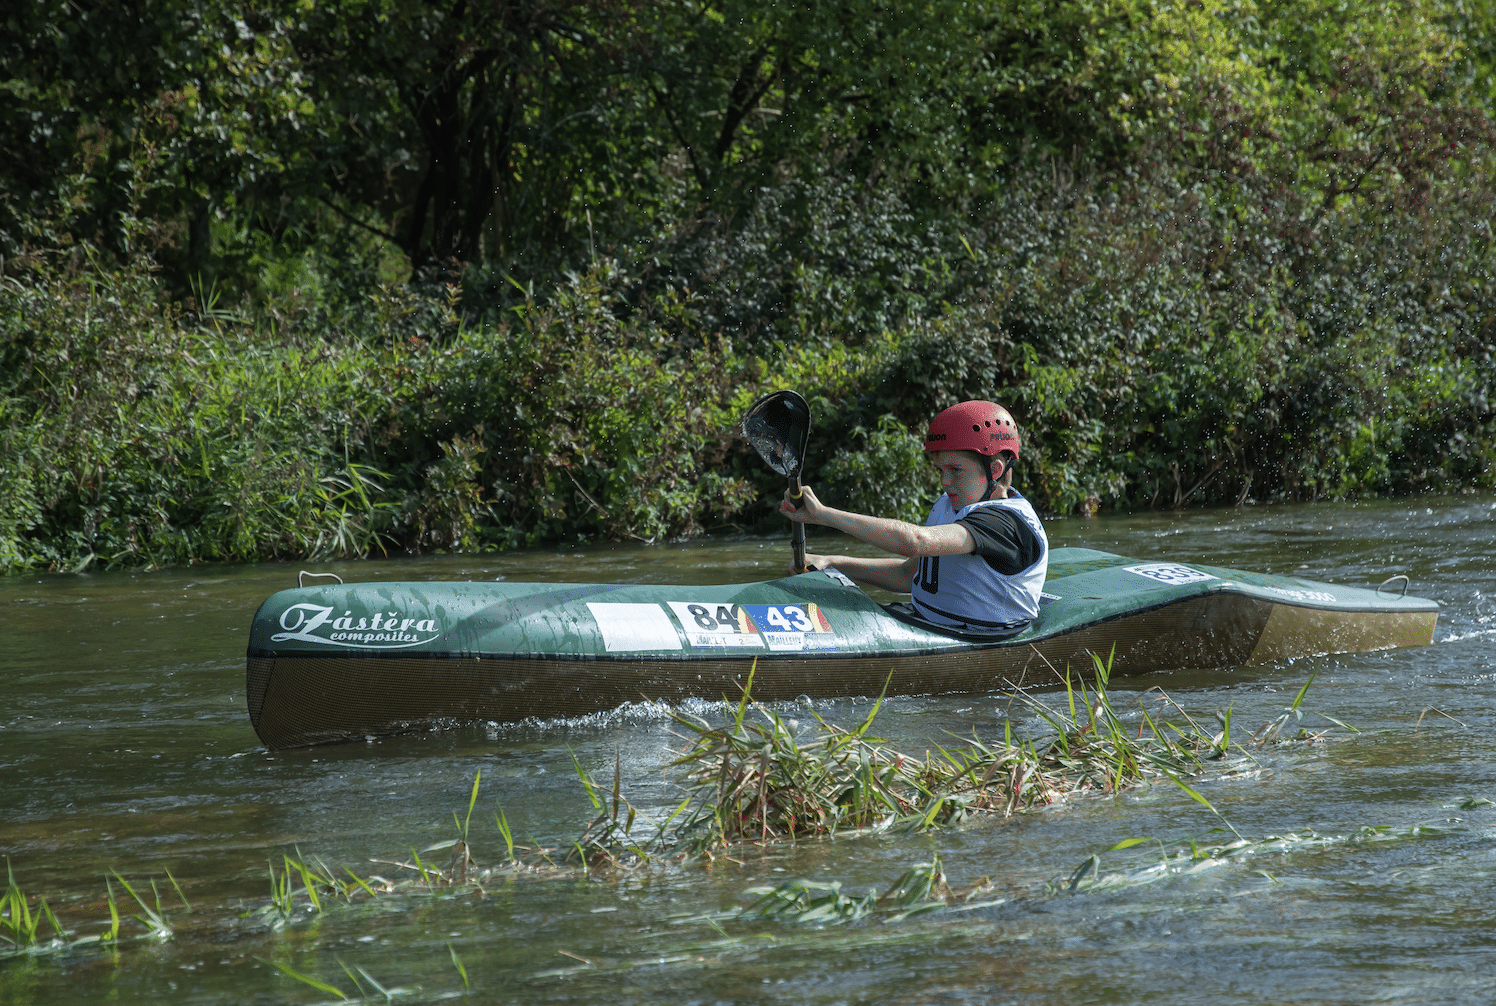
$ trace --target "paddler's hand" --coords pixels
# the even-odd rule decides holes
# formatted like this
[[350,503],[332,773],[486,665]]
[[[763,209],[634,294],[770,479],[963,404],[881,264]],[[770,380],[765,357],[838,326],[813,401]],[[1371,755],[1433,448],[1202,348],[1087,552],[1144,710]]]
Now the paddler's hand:
[[801,486],[801,496],[797,499],[788,488],[779,507],[779,512],[793,521],[803,523],[820,524],[826,509],[818,500],[813,491],[807,486]]
[[805,558],[806,562],[804,569],[796,569],[792,562],[786,568],[786,575],[792,576],[802,572],[814,571],[825,568],[832,564],[829,557],[807,553]]

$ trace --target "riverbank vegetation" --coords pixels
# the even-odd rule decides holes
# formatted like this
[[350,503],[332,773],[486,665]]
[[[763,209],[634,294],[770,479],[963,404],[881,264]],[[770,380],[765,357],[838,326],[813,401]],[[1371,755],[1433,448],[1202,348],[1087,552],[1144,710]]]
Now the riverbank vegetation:
[[166,0],[126,7],[46,1],[6,14],[0,53],[0,565],[11,571],[485,549],[621,538],[655,540],[757,525],[778,489],[734,431],[737,419],[759,393],[792,386],[812,401],[815,423],[806,478],[833,503],[911,517],[929,503],[917,432],[932,412],[968,396],[1005,402],[1026,429],[1022,489],[1046,509],[1171,507],[1489,488],[1496,484],[1496,244],[1492,244],[1496,7],[1486,0],[1411,3],[1087,0],[1052,3],[821,4],[525,2],[494,7],[429,0],[344,3]]

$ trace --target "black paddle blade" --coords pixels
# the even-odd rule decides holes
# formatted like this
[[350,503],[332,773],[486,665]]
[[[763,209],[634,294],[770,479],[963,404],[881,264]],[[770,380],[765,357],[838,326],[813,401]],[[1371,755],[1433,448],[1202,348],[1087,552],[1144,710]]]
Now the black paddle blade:
[[744,434],[762,459],[776,473],[789,479],[798,481],[803,465],[810,424],[810,410],[804,398],[794,391],[784,390],[767,395],[752,406],[744,418],[742,426]]

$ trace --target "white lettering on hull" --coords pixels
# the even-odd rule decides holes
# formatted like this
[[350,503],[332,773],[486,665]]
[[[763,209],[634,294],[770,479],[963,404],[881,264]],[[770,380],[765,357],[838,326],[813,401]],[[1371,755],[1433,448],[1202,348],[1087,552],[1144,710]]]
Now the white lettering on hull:
[[441,635],[437,620],[405,617],[398,611],[380,612],[354,619],[351,611],[346,611],[338,618],[333,618],[334,607],[300,602],[289,607],[280,615],[279,624],[284,631],[271,635],[271,642],[296,641],[336,647],[363,648],[405,648],[432,642]]

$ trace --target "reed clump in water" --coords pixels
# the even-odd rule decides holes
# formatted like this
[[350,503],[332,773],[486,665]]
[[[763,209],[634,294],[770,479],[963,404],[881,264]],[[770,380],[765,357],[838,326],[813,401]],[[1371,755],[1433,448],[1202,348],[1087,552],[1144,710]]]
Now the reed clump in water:
[[[47,949],[53,945],[64,941],[67,935],[44,897],[40,898],[34,909],[29,899],[16,882],[10,863],[7,857],[7,887],[0,899],[0,940],[4,941],[6,952],[34,952]],[[41,934],[44,921],[50,926],[53,935],[49,941],[42,941]]]
[[[65,928],[43,896],[34,905],[17,882],[7,858],[7,887],[0,899],[0,959],[25,955],[32,956],[88,947],[115,946],[126,939],[143,939],[166,940],[174,936],[174,929],[163,905],[161,892],[154,880],[149,881],[152,899],[149,903],[131,882],[114,870],[113,876],[135,902],[140,912],[129,917],[142,927],[143,932],[130,937],[123,936],[120,905],[115,896],[114,882],[106,878],[107,904],[110,920],[104,932],[79,937],[74,929]],[[181,906],[190,910],[190,905],[175,878],[167,870],[167,877],[181,902]],[[43,922],[49,926],[52,935],[43,940]]]
[[[1219,716],[1218,729],[1205,729],[1164,693],[1151,689],[1139,702],[1139,722],[1131,728],[1117,712],[1108,691],[1110,663],[1094,657],[1094,683],[1066,673],[1065,705],[1057,711],[1031,695],[1017,698],[1053,732],[1043,738],[1016,738],[1010,720],[999,742],[972,740],[916,758],[893,750],[871,733],[881,700],[854,729],[843,729],[816,716],[813,730],[753,702],[746,691],[733,716],[720,726],[679,715],[676,720],[689,731],[689,743],[672,764],[682,771],[687,798],[661,837],[666,850],[708,855],[715,849],[831,835],[856,829],[924,829],[957,822],[974,813],[1010,814],[1087,793],[1110,794],[1155,780],[1170,780],[1207,805],[1184,781],[1227,755],[1231,746],[1229,709]],[[1259,743],[1280,737],[1287,715],[1259,734]]]

